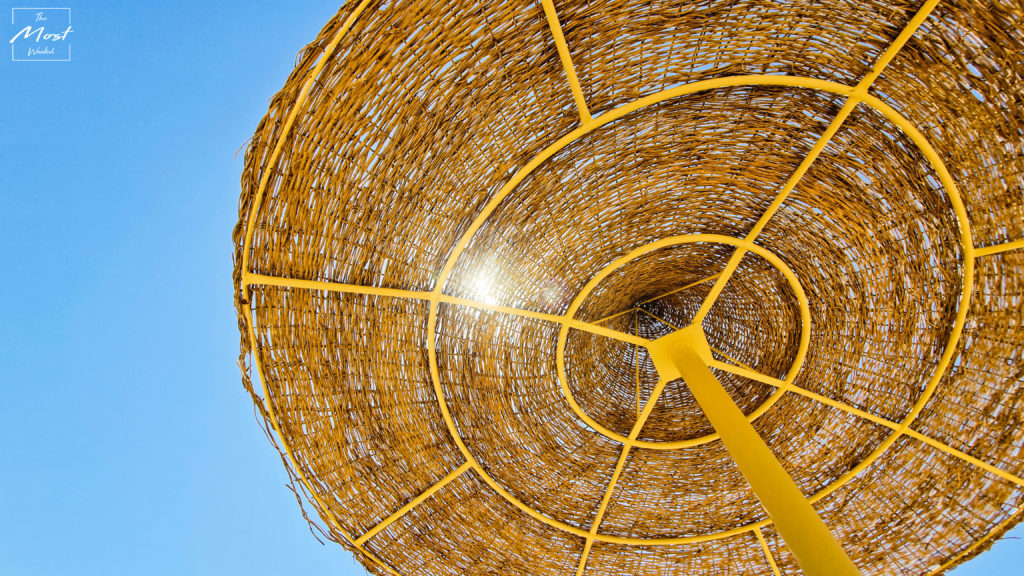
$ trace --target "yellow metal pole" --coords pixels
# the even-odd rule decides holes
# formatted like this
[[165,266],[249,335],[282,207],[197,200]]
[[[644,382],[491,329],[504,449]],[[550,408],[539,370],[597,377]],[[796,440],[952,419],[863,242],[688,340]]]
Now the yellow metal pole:
[[677,374],[683,378],[708,419],[719,434],[728,451],[749,483],[780,534],[793,553],[801,567],[808,576],[861,576],[859,571],[769,448],[720,384],[708,366],[710,351],[699,327],[692,326],[652,342],[651,351],[663,379],[671,378]]

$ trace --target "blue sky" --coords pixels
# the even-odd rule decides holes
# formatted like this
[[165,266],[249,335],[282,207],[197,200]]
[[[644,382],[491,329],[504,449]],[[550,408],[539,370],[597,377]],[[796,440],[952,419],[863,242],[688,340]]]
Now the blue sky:
[[[59,2],[72,8],[73,53],[72,62],[14,62],[0,54],[0,260],[4,274],[0,287],[0,416],[7,442],[0,479],[0,574],[364,574],[341,547],[319,545],[301,518],[279,459],[258,427],[235,364],[239,344],[231,288],[231,230],[236,220],[242,147],[294,65],[294,57],[338,8],[329,2]],[[958,576],[1015,574],[1024,554],[1023,541],[1010,539],[954,573]],[[9,2],[0,11],[11,37]]]

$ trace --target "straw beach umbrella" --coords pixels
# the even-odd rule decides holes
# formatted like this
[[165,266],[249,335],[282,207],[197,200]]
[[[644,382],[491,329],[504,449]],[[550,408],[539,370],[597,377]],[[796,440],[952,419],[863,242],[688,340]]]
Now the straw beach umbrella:
[[375,574],[660,574],[937,574],[979,553],[1020,520],[1024,503],[1024,130],[1024,35],[1020,2],[633,1],[347,2],[306,49],[257,130],[245,157],[234,271],[244,379],[289,471],[332,537]]

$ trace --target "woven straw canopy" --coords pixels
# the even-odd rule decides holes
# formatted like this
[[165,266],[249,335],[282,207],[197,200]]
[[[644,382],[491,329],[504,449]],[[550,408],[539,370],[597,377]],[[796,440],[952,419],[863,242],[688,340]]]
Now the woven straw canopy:
[[[792,507],[770,508],[789,489],[822,530],[809,548],[834,542],[862,574],[936,574],[980,552],[1021,519],[1024,502],[1024,313],[1023,4],[1016,2],[623,1],[347,3],[306,49],[257,130],[245,158],[234,268],[245,380],[288,468],[334,540],[349,548],[373,574],[703,575],[815,573],[798,537],[785,533]],[[773,469],[792,479],[757,488]],[[769,459],[751,466],[741,456],[747,448]]]

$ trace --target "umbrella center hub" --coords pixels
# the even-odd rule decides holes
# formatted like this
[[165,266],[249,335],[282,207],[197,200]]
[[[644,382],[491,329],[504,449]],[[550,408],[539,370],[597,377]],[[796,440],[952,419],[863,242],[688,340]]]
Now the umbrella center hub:
[[681,344],[687,345],[694,349],[705,363],[710,363],[713,358],[712,352],[702,327],[697,324],[693,324],[652,341],[646,347],[648,352],[661,378],[667,380],[674,380],[682,378],[672,359],[673,350]]

